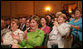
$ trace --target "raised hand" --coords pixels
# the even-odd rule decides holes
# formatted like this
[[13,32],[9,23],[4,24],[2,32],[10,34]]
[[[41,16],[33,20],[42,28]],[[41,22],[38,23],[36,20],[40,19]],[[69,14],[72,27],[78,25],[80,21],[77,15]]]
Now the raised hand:
[[59,25],[57,21],[55,21],[54,24],[56,27]]
[[25,37],[23,38],[27,40],[27,30],[25,30],[23,36]]
[[12,38],[16,39],[16,40],[20,39],[19,33],[16,35],[12,33],[11,34]]

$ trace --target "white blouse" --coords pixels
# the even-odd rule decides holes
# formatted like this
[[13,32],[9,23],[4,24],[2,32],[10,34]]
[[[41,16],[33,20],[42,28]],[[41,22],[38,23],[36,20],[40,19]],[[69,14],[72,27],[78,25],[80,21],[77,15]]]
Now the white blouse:
[[65,23],[61,24],[58,28],[59,33],[63,36],[70,32],[70,27],[72,26],[68,25],[70,24]]
[[16,43],[18,43],[18,41],[17,40],[12,38],[11,33],[14,33],[16,36],[19,32],[20,39],[22,42],[23,38],[23,31],[22,31],[19,29],[18,28],[15,32],[11,32],[11,31],[7,33],[3,36],[3,43],[0,44],[3,45],[8,45]]
[[71,26],[70,25],[66,23],[63,23],[57,27],[55,26],[53,26],[53,30],[51,31],[49,35],[49,39],[57,39],[62,37],[60,36],[63,36],[70,32],[70,28]]
[[70,25],[66,23],[63,23],[57,27],[55,26],[53,26],[53,30],[50,32],[49,37],[49,41],[52,41],[50,42],[55,41],[56,45],[57,43],[59,48],[64,48],[64,39],[61,37],[63,36],[70,32],[70,28],[71,26]]

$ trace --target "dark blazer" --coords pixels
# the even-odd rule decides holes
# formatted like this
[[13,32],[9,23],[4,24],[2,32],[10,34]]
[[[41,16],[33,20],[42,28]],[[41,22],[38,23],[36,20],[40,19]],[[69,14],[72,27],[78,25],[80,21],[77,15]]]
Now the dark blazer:
[[26,24],[22,25],[21,30],[24,31],[26,30],[26,25],[24,25]]

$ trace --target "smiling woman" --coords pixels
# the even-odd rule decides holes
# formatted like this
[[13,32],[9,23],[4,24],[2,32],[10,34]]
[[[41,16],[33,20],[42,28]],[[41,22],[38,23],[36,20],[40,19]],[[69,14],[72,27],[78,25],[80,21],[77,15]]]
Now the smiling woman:
[[40,29],[44,31],[44,34],[49,34],[51,30],[51,29],[48,25],[47,27],[47,22],[48,22],[46,18],[42,17],[40,21],[40,22],[42,26]]

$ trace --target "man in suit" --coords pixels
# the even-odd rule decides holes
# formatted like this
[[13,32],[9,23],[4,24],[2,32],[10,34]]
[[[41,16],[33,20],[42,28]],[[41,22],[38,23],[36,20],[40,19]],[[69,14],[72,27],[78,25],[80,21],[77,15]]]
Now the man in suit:
[[22,20],[21,24],[22,23],[20,27],[21,30],[24,31],[25,31],[26,27],[26,18],[24,17],[20,20]]

